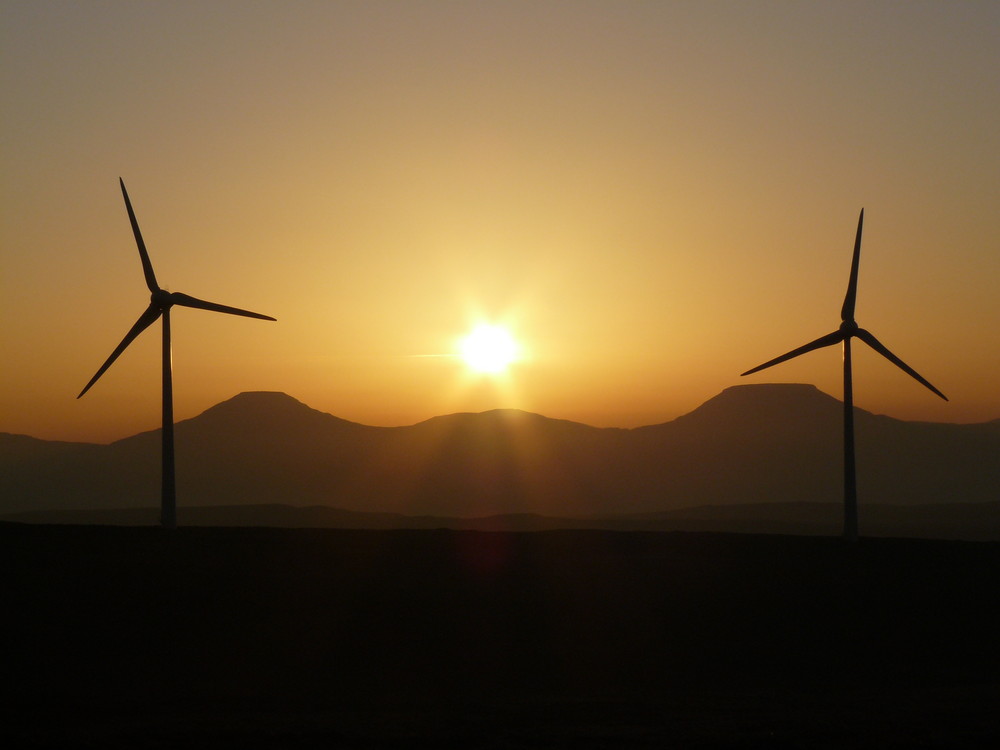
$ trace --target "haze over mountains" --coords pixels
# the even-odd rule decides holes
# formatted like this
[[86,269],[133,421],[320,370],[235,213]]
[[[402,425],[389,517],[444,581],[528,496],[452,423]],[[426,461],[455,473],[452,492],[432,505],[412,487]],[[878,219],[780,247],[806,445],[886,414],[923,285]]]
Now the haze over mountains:
[[[246,392],[176,425],[178,498],[182,509],[256,505],[324,506],[354,512],[469,518],[510,514],[536,514],[558,518],[618,517],[640,514],[647,521],[664,520],[694,506],[733,506],[811,503],[836,522],[841,495],[841,403],[810,385],[768,384],[731,387],[688,414],[667,423],[632,429],[600,428],[513,410],[442,416],[406,427],[373,427],[347,421],[312,409],[282,392]],[[857,409],[856,414],[859,490],[862,507],[875,505],[982,504],[1000,499],[1000,420],[972,425],[906,422]],[[0,433],[0,514],[56,509],[155,509],[159,496],[159,431],[150,431],[106,445],[46,441]],[[701,510],[702,519],[720,512]]]

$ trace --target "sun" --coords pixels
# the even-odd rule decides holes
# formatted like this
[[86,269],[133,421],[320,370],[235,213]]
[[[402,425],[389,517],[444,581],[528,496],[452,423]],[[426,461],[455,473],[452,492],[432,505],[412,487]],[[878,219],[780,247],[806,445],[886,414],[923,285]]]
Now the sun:
[[459,342],[461,356],[469,367],[476,372],[486,374],[498,374],[504,372],[518,357],[519,347],[508,330],[500,326],[485,324],[479,324]]

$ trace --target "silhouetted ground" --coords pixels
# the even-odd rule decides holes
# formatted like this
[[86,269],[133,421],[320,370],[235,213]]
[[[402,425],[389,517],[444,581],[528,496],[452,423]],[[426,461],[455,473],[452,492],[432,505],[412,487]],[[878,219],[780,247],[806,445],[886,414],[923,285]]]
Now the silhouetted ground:
[[186,528],[168,534],[156,529],[0,524],[0,561],[4,575],[4,735],[33,746],[380,747],[690,747],[995,746],[1000,737],[1000,608],[996,607],[1000,544],[879,539],[849,547],[834,538],[581,531],[523,533]]
[[[553,517],[527,513],[471,517],[419,516],[390,513],[349,511],[320,505],[303,507],[281,504],[187,507],[179,509],[179,522],[186,526],[364,529],[368,530],[415,529],[442,529],[514,532],[567,530],[704,532],[836,536],[843,525],[843,502],[833,503],[763,503],[693,507],[655,513],[581,517]],[[1000,541],[1000,502],[974,503],[953,502],[928,505],[899,506],[867,504],[862,508],[861,531],[865,536],[983,541]],[[159,508],[146,508],[42,510],[0,515],[0,522],[120,526],[159,526]]]

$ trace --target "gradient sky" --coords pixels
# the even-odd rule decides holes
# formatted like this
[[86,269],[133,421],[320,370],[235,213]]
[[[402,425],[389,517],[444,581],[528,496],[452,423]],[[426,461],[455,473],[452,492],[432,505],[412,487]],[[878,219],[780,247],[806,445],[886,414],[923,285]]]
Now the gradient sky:
[[[855,349],[856,404],[903,419],[969,422],[1000,418],[1000,2],[582,2],[12,2],[0,1],[0,207],[0,430],[53,439],[111,441],[159,424],[159,325],[145,332],[82,400],[74,398],[149,302],[117,180],[124,177],[159,280],[168,289],[276,316],[277,324],[179,308],[173,315],[175,416],[182,420],[244,390],[279,390],[340,417],[370,424],[403,425],[446,412],[515,407],[603,426],[632,426],[673,420],[731,384],[807,381],[840,398],[840,350],[832,347],[744,379],[738,373],[838,327],[858,212],[866,208],[857,320],[950,397],[945,404],[864,346]],[[503,379],[473,376],[452,354],[458,338],[479,320],[509,325],[526,355]]]

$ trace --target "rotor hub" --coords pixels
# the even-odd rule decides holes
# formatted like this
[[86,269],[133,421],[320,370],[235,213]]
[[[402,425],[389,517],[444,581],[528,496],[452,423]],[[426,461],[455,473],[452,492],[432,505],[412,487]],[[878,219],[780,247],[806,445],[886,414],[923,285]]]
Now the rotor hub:
[[151,293],[151,302],[162,310],[172,306],[173,302],[170,292],[162,289],[158,289]]

